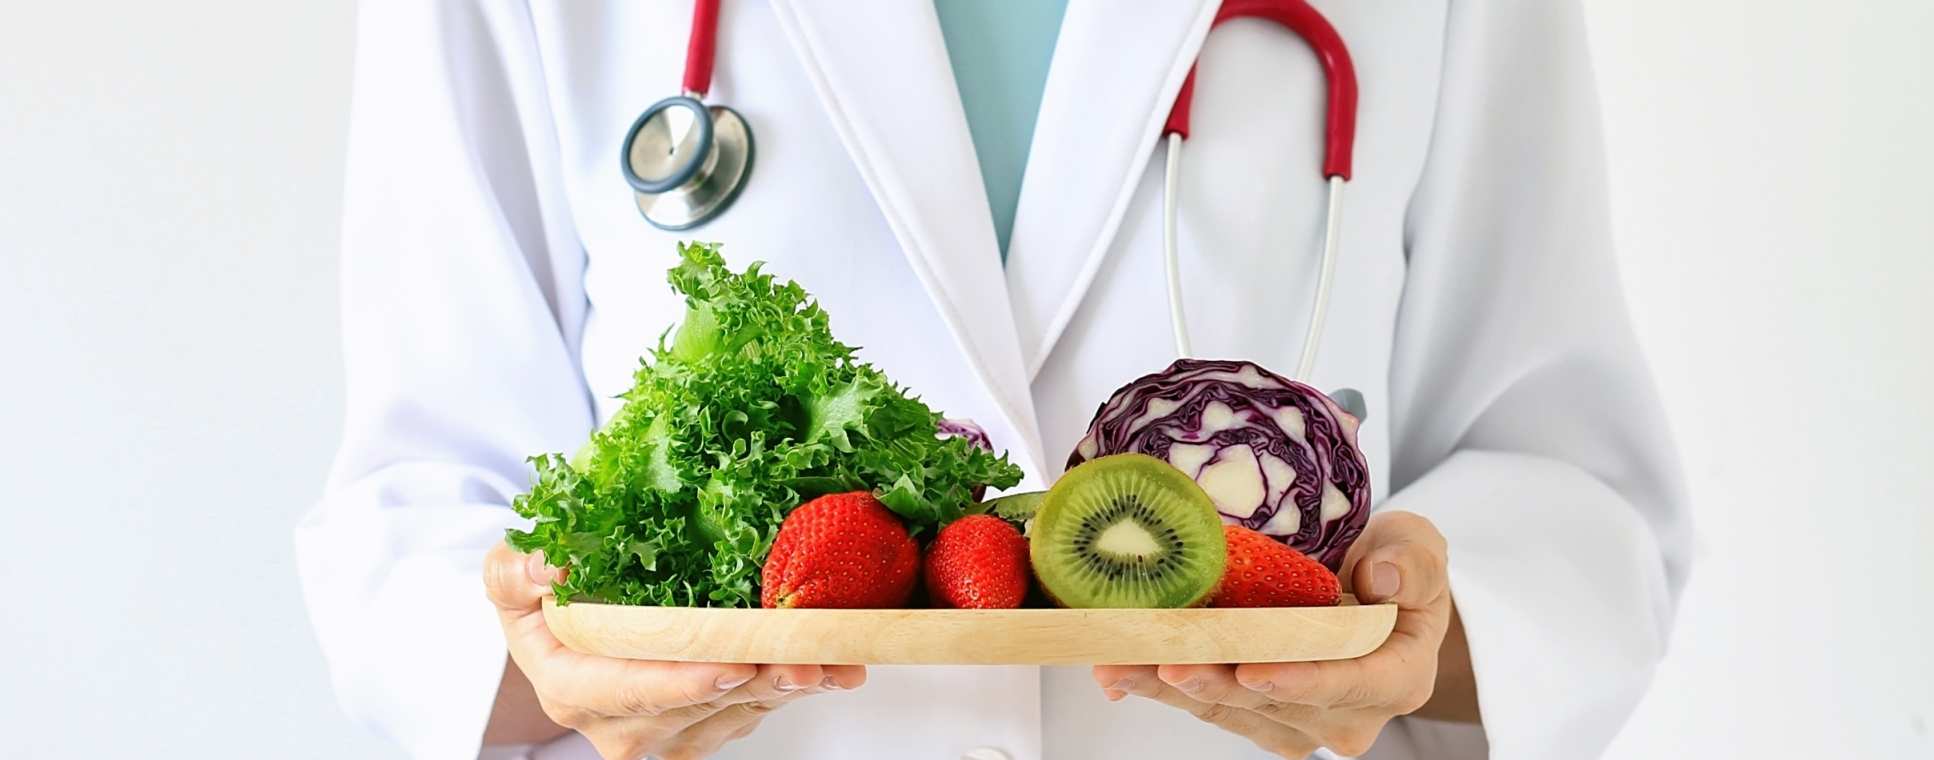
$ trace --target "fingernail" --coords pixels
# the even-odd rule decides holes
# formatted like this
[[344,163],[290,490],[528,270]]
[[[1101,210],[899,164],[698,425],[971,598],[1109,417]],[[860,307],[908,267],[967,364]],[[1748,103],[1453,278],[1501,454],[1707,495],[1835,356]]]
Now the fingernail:
[[782,675],[774,677],[774,685],[777,690],[784,692],[795,691],[804,688],[793,683],[786,677]]
[[1109,689],[1122,692],[1127,692],[1133,689],[1136,684],[1136,679],[1133,677],[1125,677],[1120,679],[1110,686]]
[[1386,599],[1396,595],[1400,587],[1400,574],[1398,568],[1392,563],[1385,562],[1376,564],[1372,569],[1371,588],[1372,595]]
[[828,690],[842,690],[843,688],[833,677],[828,676],[823,678],[820,684],[821,688]]
[[558,571],[546,562],[544,554],[541,550],[530,554],[527,560],[527,574],[533,584],[549,587],[558,581]]
[[1176,688],[1186,693],[1192,694],[1200,691],[1203,687],[1203,683],[1201,679],[1192,677],[1176,685]]
[[1107,700],[1111,702],[1121,701],[1126,695],[1124,692],[1112,689],[1104,689],[1104,695]]
[[1274,686],[1272,681],[1260,681],[1258,682],[1242,683],[1245,687],[1253,691],[1266,693],[1273,690]]
[[717,688],[723,690],[729,690],[742,685],[748,682],[752,679],[752,675],[729,675],[721,676],[715,683]]

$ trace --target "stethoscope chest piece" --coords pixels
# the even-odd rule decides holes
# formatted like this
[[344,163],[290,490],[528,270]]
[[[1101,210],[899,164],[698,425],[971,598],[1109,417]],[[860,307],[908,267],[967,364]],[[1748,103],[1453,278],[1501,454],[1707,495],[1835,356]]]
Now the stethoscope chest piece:
[[621,154],[622,172],[633,190],[636,206],[647,221],[662,230],[675,231],[695,228],[727,209],[745,185],[753,164],[754,146],[750,129],[742,116],[732,109],[718,105],[707,106],[694,97],[684,94],[659,101],[638,117],[624,139]]

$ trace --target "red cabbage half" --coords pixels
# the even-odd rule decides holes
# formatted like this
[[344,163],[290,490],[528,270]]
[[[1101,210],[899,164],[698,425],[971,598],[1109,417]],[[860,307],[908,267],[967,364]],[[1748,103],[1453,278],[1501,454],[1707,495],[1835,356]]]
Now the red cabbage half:
[[1356,444],[1358,421],[1317,389],[1282,377],[1252,362],[1182,359],[1161,372],[1138,378],[1116,391],[1099,409],[1068,461],[1068,468],[1101,456],[1138,451],[1165,460],[1195,479],[1213,499],[1225,522],[1243,525],[1271,536],[1336,570],[1368,519],[1370,503],[1369,469]]
[[[956,437],[965,439],[974,446],[990,452],[995,451],[991,438],[978,424],[969,419],[942,418],[937,424],[937,436],[943,439]],[[976,485],[971,492],[972,497],[977,503],[985,497],[986,485]]]
[[963,419],[943,418],[937,422],[937,435],[943,439],[956,437],[965,438],[976,447],[992,452],[994,448],[989,435],[976,423],[969,419]]

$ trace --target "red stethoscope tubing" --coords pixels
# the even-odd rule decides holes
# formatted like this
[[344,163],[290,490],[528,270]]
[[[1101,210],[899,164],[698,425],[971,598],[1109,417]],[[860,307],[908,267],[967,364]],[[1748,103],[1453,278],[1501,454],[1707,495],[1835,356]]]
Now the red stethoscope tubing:
[[[1211,24],[1211,28],[1237,18],[1259,18],[1275,22],[1299,36],[1314,52],[1325,72],[1327,88],[1325,143],[1322,171],[1329,184],[1329,205],[1316,292],[1296,379],[1307,380],[1312,369],[1327,310],[1339,240],[1342,185],[1352,177],[1359,82],[1346,43],[1328,20],[1305,0],[1224,0]],[[1180,268],[1175,236],[1180,147],[1189,134],[1195,72],[1193,65],[1179,90],[1162,132],[1168,144],[1164,202],[1164,247],[1172,322],[1178,354],[1189,356],[1190,350],[1180,283]],[[682,87],[689,98],[697,99],[708,93],[713,73],[720,0],[695,0]]]
[[[1324,176],[1351,178],[1358,97],[1358,84],[1353,62],[1343,38],[1322,14],[1304,0],[1225,0],[1212,23],[1212,28],[1230,20],[1240,18],[1262,18],[1276,22],[1300,36],[1318,57],[1325,71],[1328,88]],[[682,89],[697,96],[706,94],[712,81],[720,0],[695,0]],[[1188,136],[1195,72],[1193,65],[1182,85],[1162,133]]]
[[[1210,28],[1236,18],[1260,18],[1276,22],[1302,38],[1319,60],[1326,74],[1327,96],[1323,174],[1327,181],[1329,196],[1316,288],[1300,356],[1293,378],[1307,382],[1312,374],[1328,308],[1340,242],[1342,190],[1352,175],[1358,93],[1358,83],[1353,62],[1343,38],[1322,14],[1304,0],[1224,0]],[[1162,132],[1167,144],[1163,213],[1163,243],[1171,322],[1176,353],[1184,358],[1192,355],[1181,286],[1181,267],[1176,238],[1181,146],[1188,135],[1195,71],[1192,66],[1178,93]]]
[[[1303,0],[1225,0],[1212,23],[1212,29],[1234,18],[1261,18],[1276,22],[1301,37],[1317,56],[1326,74],[1327,86],[1326,145],[1323,170],[1326,177],[1351,178],[1358,99],[1358,83],[1352,58],[1341,36],[1322,14]],[[1162,134],[1188,137],[1195,70],[1192,66],[1179,91]]]
[[683,91],[692,96],[704,96],[708,91],[712,78],[717,39],[717,30],[720,0],[695,0],[694,9],[683,78]]

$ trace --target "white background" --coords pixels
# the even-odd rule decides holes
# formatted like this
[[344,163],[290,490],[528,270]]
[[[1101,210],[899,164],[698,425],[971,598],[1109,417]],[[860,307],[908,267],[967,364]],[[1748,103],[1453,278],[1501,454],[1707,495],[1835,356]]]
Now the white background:
[[[288,530],[317,490],[340,424],[334,257],[352,22],[349,3],[87,2],[22,4],[0,30],[0,420],[0,562],[13,597],[0,626],[0,756],[386,757],[336,712],[294,582]],[[1919,0],[1825,3],[1794,0],[1588,0],[1605,101],[1625,284],[1684,451],[1699,520],[1700,554],[1671,656],[1612,757],[1934,757],[1934,551],[1934,195],[1934,4]]]

